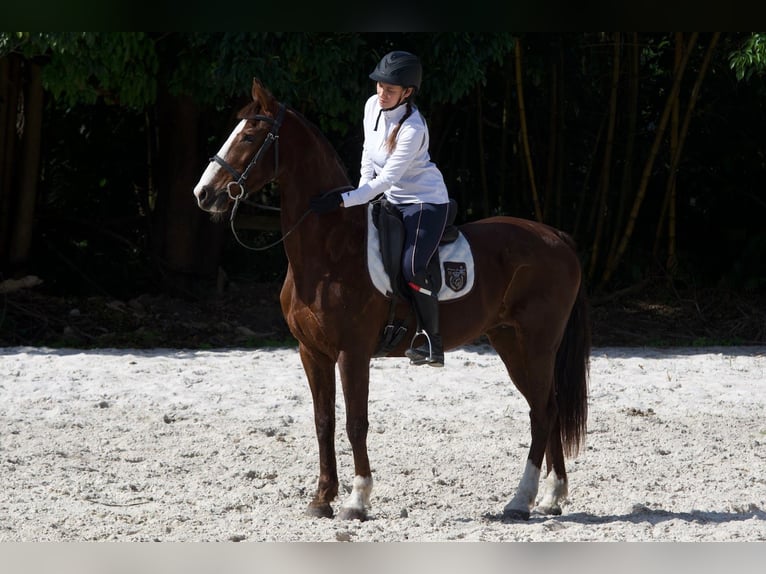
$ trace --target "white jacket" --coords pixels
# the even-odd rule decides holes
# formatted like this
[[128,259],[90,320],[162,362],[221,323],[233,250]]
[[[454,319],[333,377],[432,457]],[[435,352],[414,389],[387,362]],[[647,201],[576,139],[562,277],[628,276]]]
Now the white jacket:
[[426,123],[416,106],[397,134],[396,147],[390,155],[386,147],[386,139],[406,112],[407,106],[401,105],[392,110],[381,112],[376,93],[366,101],[363,122],[365,138],[362,153],[359,188],[342,194],[345,207],[367,203],[383,192],[393,204],[414,203],[428,203],[441,204],[449,202],[448,192],[442,174],[430,158],[429,151],[429,133]]

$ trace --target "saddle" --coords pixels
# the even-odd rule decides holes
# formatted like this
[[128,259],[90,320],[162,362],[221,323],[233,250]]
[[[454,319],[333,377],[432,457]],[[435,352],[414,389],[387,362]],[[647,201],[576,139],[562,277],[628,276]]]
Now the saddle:
[[[383,198],[373,203],[372,220],[378,230],[383,267],[389,277],[393,291],[392,295],[409,301],[409,289],[401,276],[401,259],[404,247],[405,235],[404,225],[399,211]],[[450,198],[446,225],[440,241],[440,245],[452,243],[458,238],[459,232],[454,223],[457,212],[457,201]],[[428,271],[434,281],[433,290],[437,293],[441,286],[440,257],[438,249],[429,262]]]
[[[397,299],[413,304],[409,288],[402,277],[401,270],[401,261],[405,238],[405,231],[400,212],[385,199],[385,197],[372,203],[372,221],[378,232],[381,256],[384,269],[390,279],[392,292],[385,294],[391,298],[389,318],[382,335],[378,348],[373,356],[384,356],[400,342],[407,331],[404,321],[395,318],[395,310]],[[454,224],[457,213],[457,201],[450,198],[447,220],[439,246],[449,244],[456,241],[460,235],[458,228]],[[438,293],[442,285],[442,277],[439,250],[436,250],[429,263],[428,272],[432,279],[434,291]]]

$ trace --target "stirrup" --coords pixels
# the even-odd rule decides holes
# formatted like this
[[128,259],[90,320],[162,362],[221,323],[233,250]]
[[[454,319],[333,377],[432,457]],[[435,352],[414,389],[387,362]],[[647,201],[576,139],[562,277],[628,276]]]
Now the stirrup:
[[[421,330],[416,332],[411,341],[410,348],[404,353],[410,360],[410,365],[422,365],[427,364],[434,367],[444,367],[444,359],[443,352],[440,357],[434,355],[431,339],[427,332]],[[416,348],[414,345],[416,340],[422,334],[426,339],[426,343]]]

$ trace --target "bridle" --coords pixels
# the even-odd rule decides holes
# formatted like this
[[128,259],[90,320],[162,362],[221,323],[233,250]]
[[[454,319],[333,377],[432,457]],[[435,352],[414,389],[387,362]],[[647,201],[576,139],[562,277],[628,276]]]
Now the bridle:
[[[232,166],[217,154],[210,158],[210,162],[215,162],[231,174],[234,179],[227,184],[226,188],[229,198],[234,201],[230,217],[230,227],[235,238],[240,245],[251,250],[260,251],[268,249],[282,242],[302,221],[308,213],[304,214],[292,228],[277,241],[264,247],[254,247],[244,244],[238,235],[234,225],[235,217],[241,201],[245,201],[246,192],[243,184],[254,167],[273,144],[275,158],[274,175],[269,183],[276,179],[279,167],[279,132],[285,116],[286,106],[281,103],[275,118],[260,114],[255,115],[247,119],[268,122],[271,127],[260,147],[241,174]],[[258,208],[275,211],[281,211],[281,208],[259,204],[253,204]],[[238,189],[238,193],[232,193],[232,189]]]
[[[227,193],[231,199],[237,202],[245,197],[245,191],[243,183],[247,178],[251,170],[272,145],[275,144],[275,163],[274,176],[271,181],[275,179],[278,172],[279,162],[279,137],[278,133],[284,119],[286,106],[281,103],[276,118],[259,114],[247,119],[254,120],[263,121],[271,124],[271,129],[262,143],[261,146],[242,173],[239,172],[232,166],[217,154],[210,158],[210,162],[216,162],[233,176],[235,179],[227,184]],[[232,186],[239,187],[239,193],[235,195],[232,194]]]
[[[286,106],[281,102],[276,118],[259,114],[247,119],[263,121],[268,123],[272,126],[260,147],[242,173],[237,170],[217,154],[210,158],[210,162],[216,162],[233,176],[234,180],[229,182],[226,187],[227,193],[234,203],[230,217],[230,226],[233,234],[238,243],[244,248],[255,251],[263,251],[275,246],[284,241],[302,222],[311,213],[311,209],[307,210],[290,229],[274,242],[262,247],[247,246],[240,238],[234,226],[234,221],[240,202],[245,201],[246,192],[243,183],[247,178],[251,170],[273,144],[275,148],[275,162],[274,175],[268,183],[275,181],[277,177],[279,165],[279,132],[285,116]],[[252,205],[261,209],[276,211],[281,211],[281,208],[254,203]],[[339,191],[352,189],[352,186],[344,186],[331,191]],[[232,194],[232,187],[240,188],[236,195]]]

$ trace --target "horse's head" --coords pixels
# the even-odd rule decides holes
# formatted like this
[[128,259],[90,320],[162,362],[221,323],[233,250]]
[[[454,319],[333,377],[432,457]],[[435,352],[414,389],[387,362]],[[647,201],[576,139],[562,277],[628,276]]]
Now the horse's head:
[[208,166],[194,189],[194,194],[201,209],[214,213],[222,213],[227,211],[232,203],[259,189],[277,177],[279,132],[286,110],[259,81],[254,78],[252,88],[253,101],[243,108],[238,115],[239,122],[216,155],[211,158]]

